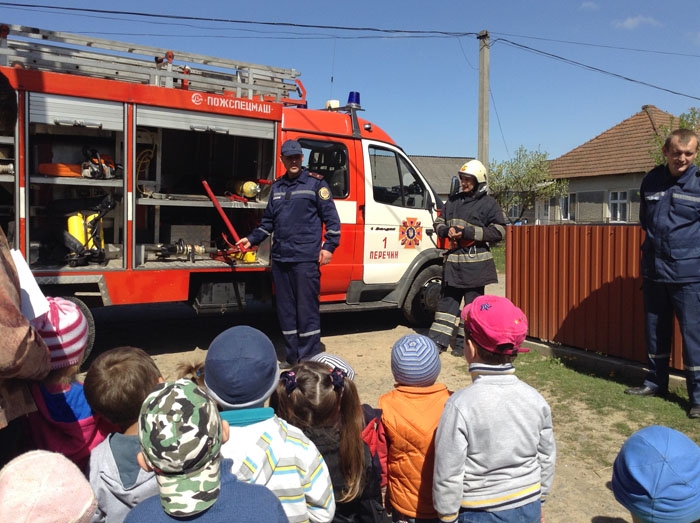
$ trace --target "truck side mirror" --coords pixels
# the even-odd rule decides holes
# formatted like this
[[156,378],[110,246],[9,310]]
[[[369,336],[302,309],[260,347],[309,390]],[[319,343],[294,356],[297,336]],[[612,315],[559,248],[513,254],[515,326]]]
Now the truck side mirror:
[[453,176],[453,177],[451,181],[449,195],[452,196],[458,193],[461,189],[461,185],[458,176]]

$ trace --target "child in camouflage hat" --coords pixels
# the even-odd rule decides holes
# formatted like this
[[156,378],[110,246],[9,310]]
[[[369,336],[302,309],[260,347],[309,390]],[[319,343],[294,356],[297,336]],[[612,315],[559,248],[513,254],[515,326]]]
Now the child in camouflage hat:
[[140,467],[156,472],[160,494],[147,499],[135,507],[126,517],[126,523],[157,523],[163,521],[209,521],[214,522],[229,521],[235,515],[235,520],[251,522],[286,522],[287,518],[277,497],[265,487],[239,482],[231,473],[232,461],[221,459],[220,446],[228,439],[229,431],[228,423],[222,421],[215,404],[193,381],[182,379],[172,383],[159,384],[143,403],[139,421],[139,437],[141,449],[137,457]]

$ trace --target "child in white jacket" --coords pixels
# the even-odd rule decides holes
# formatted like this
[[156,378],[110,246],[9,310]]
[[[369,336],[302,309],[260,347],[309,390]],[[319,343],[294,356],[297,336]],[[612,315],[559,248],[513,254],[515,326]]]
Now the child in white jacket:
[[550,407],[537,391],[517,378],[512,363],[518,352],[527,352],[520,346],[526,337],[528,326],[525,314],[505,298],[486,295],[477,298],[462,311],[465,333],[465,354],[472,378],[472,385],[455,392],[446,403],[436,433],[433,497],[435,507],[443,522],[468,522],[473,520],[482,522],[497,521],[502,522],[515,521],[540,522],[541,505],[552,484],[556,454]]

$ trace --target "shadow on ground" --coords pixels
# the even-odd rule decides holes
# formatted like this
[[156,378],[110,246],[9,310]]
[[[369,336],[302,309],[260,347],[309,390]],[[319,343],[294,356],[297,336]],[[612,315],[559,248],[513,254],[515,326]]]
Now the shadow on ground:
[[[235,325],[250,325],[267,334],[274,344],[280,359],[284,359],[284,344],[278,325],[277,316],[272,308],[262,305],[244,312],[221,315],[198,315],[189,305],[182,303],[165,303],[167,304],[133,305],[94,308],[92,312],[95,320],[96,336],[94,348],[83,368],[87,368],[97,355],[111,348],[128,345],[142,348],[152,355],[190,351],[198,347],[205,350],[219,333]],[[399,310],[381,310],[344,313],[326,313],[321,316],[323,336],[347,335],[392,329],[406,322]],[[428,329],[416,329],[426,334]]]

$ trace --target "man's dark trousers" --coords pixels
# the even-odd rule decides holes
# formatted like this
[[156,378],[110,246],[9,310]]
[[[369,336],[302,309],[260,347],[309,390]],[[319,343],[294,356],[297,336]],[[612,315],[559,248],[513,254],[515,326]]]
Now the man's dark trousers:
[[299,361],[308,360],[320,351],[320,316],[319,305],[320,283],[320,271],[318,262],[277,262],[273,260],[272,267],[272,274],[275,287],[276,307],[279,323],[285,341],[286,361],[293,364]]
[[665,283],[644,279],[643,288],[645,315],[645,329],[650,371],[645,380],[645,385],[663,392],[668,389],[669,371],[669,363],[674,311],[678,319],[682,336],[683,356],[687,390],[692,405],[700,405],[700,282],[684,283]]

